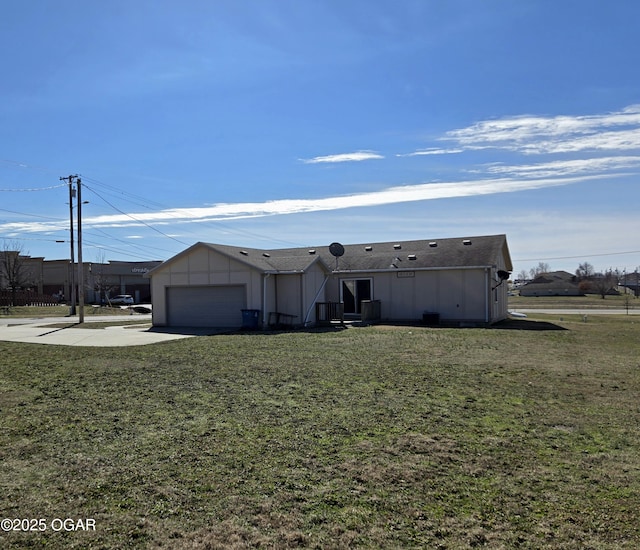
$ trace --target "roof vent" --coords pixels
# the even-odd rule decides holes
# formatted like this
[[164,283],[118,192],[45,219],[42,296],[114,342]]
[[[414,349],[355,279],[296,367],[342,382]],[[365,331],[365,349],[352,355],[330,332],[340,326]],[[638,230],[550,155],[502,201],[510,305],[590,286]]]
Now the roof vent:
[[248,256],[248,252],[245,250],[241,250],[240,253],[241,254],[245,256]]
[[270,256],[270,254],[266,252],[265,251],[262,255],[265,257],[269,258]]
[[396,244],[392,247],[396,250],[398,250],[402,248],[403,247],[399,244]]
[[308,252],[310,255],[314,255],[316,254],[316,250],[314,249],[309,249]]
[[429,242],[429,247],[435,248],[436,246],[437,248],[437,242],[433,241]]
[[470,239],[465,239],[462,241],[463,245],[471,245],[472,243]]
[[415,254],[409,254],[408,257],[409,260],[416,260],[417,258]]
[[373,247],[371,246],[365,246],[365,251],[372,251],[373,249]]

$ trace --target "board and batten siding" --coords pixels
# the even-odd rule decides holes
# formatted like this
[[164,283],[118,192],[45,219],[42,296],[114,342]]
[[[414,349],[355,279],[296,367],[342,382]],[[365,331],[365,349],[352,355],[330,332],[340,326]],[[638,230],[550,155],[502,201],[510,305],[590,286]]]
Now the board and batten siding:
[[328,286],[327,299],[331,301],[339,301],[339,282],[344,278],[371,279],[373,299],[380,301],[382,319],[407,320],[421,320],[424,312],[439,313],[441,320],[456,321],[485,322],[490,312],[488,281],[488,269],[445,269],[406,271],[364,272],[343,277],[337,276]]
[[202,248],[195,250],[181,258],[177,258],[162,269],[155,273],[151,280],[153,303],[152,317],[154,326],[165,326],[169,325],[167,302],[167,287],[200,287],[229,285],[231,287],[243,286],[245,290],[245,307],[249,309],[262,309],[262,275],[258,272],[244,264],[210,249]]

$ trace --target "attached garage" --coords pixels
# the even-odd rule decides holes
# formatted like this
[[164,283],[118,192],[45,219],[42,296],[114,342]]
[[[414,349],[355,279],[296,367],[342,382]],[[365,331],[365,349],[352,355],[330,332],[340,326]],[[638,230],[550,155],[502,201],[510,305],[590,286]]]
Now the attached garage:
[[[322,301],[329,270],[316,250],[268,251],[202,243],[196,244],[165,262],[147,274],[151,280],[153,325],[173,327],[254,328],[246,321],[257,321],[259,327],[271,324],[306,324],[315,321],[315,301]],[[258,316],[244,319],[242,310],[256,312]]]
[[178,327],[212,327],[237,328],[242,325],[242,315],[241,310],[246,307],[246,285],[217,285],[197,286],[175,286],[166,288],[166,302],[168,322],[169,326]]

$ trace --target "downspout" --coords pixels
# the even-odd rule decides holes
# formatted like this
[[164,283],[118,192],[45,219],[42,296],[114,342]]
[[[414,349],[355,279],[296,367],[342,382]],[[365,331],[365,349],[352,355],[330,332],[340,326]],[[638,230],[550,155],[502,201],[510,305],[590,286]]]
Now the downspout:
[[329,275],[325,275],[324,279],[309,308],[305,316],[303,324],[305,328],[308,324],[310,315],[315,305],[320,294],[323,290],[329,278]]
[[266,318],[267,312],[266,314],[267,304],[267,279],[270,277],[271,273],[265,273],[263,276],[263,297],[262,320],[262,325],[263,329],[266,328],[266,322],[267,324]]
[[489,271],[489,268],[485,268],[485,323],[489,324],[491,317],[489,309],[491,302],[491,296],[492,292],[491,287]]

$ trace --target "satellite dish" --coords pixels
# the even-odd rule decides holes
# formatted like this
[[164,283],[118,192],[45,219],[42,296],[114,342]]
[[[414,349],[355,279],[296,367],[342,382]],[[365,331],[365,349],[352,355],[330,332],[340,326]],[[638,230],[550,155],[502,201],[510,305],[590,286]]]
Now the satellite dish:
[[344,255],[345,250],[343,245],[337,242],[333,242],[335,243],[330,244],[329,249],[330,253],[336,258],[340,257]]

